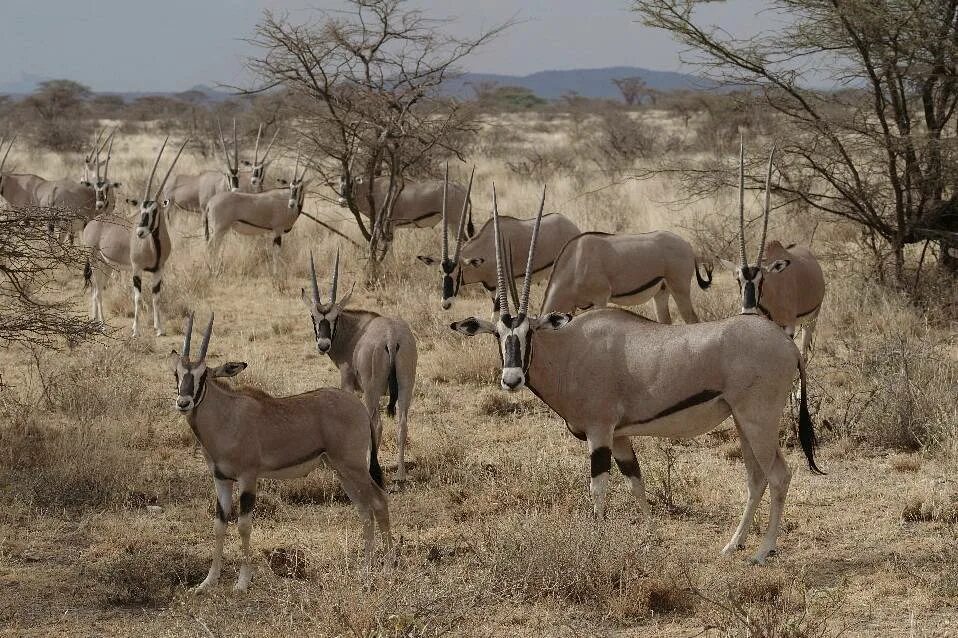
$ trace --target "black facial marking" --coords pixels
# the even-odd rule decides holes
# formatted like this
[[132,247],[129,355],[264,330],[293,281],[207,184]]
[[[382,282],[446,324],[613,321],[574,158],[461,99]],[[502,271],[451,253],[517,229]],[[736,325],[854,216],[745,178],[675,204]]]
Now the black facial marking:
[[748,280],[744,283],[743,290],[743,309],[750,309],[755,308],[757,304],[756,288],[755,281]]
[[242,492],[239,499],[240,505],[240,515],[242,516],[251,513],[255,505],[256,495],[251,492]]
[[638,462],[634,457],[630,460],[622,460],[616,459],[616,463],[619,469],[624,476],[631,477],[641,478],[641,470]]
[[591,477],[594,478],[604,473],[610,472],[612,456],[610,447],[601,447],[592,451],[591,456]]
[[451,275],[447,274],[443,276],[443,288],[442,295],[443,299],[449,299],[455,296],[455,292],[454,281]]
[[331,339],[331,325],[328,319],[323,318],[319,323],[316,331],[318,338]]
[[504,367],[511,368],[516,368],[521,367],[522,363],[521,358],[521,352],[519,340],[517,336],[513,334],[509,334],[506,338],[504,346],[505,353],[504,360]]
[[141,292],[141,279],[139,276],[135,275],[133,277],[133,285],[137,292]]
[[159,293],[161,289],[162,285],[162,280],[158,280],[153,286],[151,289],[152,293],[155,295]]
[[193,396],[195,387],[193,373],[188,371],[183,376],[180,380],[179,392],[181,396]]

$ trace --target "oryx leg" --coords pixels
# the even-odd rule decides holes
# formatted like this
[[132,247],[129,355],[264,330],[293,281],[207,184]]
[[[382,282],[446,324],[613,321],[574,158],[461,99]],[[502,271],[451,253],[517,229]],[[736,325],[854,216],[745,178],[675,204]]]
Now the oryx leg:
[[812,346],[813,336],[817,322],[817,316],[809,319],[802,326],[801,353],[803,360],[807,362],[808,360],[808,353]]
[[223,551],[228,521],[232,513],[232,496],[234,481],[214,478],[214,483],[216,494],[216,512],[213,525],[215,537],[214,549],[212,563],[208,574],[205,580],[195,588],[194,592],[200,594],[217,584],[221,573],[223,557]]
[[610,428],[608,431],[594,432],[587,435],[590,454],[590,470],[591,474],[590,491],[593,501],[594,516],[598,519],[605,519],[605,504],[612,458],[612,432]]
[[274,235],[269,250],[270,264],[271,274],[274,278],[278,277],[280,266],[280,252],[282,245],[282,234]]
[[138,319],[141,302],[142,292],[142,271],[134,270],[132,275],[134,315],[133,320],[132,333],[133,337],[138,337]]
[[768,482],[762,469],[754,455],[750,445],[739,428],[740,443],[746,471],[747,485],[747,499],[745,508],[739,525],[728,544],[723,549],[721,553],[727,555],[745,548],[745,541],[753,520],[755,512],[765,492]]
[[396,373],[399,386],[396,407],[397,446],[398,466],[397,481],[406,481],[405,451],[408,435],[408,412],[411,404],[414,387],[415,371],[416,362],[406,353],[405,357],[398,358],[396,365]]
[[252,555],[250,545],[250,540],[252,525],[252,518],[256,499],[257,485],[256,478],[250,479],[240,479],[238,483],[239,491],[239,503],[240,507],[237,522],[243,556],[243,560],[234,590],[242,592],[247,591],[252,575]]
[[374,521],[379,525],[387,553],[391,548],[392,542],[387,498],[385,492],[372,478],[369,471],[368,459],[364,454],[361,459],[342,460],[338,462],[330,457],[331,463],[338,473],[344,490],[357,508],[362,519],[367,567],[371,569],[374,550]]
[[161,336],[164,334],[163,323],[160,306],[160,298],[162,289],[163,277],[162,268],[158,268],[152,275],[152,286],[151,290],[152,296],[152,301],[153,323],[156,336]]
[[670,314],[669,303],[670,292],[667,286],[662,284],[661,288],[654,294],[653,301],[656,315],[656,319],[659,323],[668,324],[672,324],[672,319]]
[[214,228],[211,233],[207,241],[206,254],[208,268],[212,274],[219,274],[222,248],[223,243],[226,233],[225,229]]
[[647,499],[643,476],[630,438],[626,437],[615,437],[612,443],[612,454],[620,471],[630,482],[632,494],[636,499],[642,514],[649,514],[651,510]]
[[693,308],[691,301],[691,293],[689,287],[682,290],[672,290],[672,296],[676,303],[680,315],[686,324],[698,323],[699,319]]

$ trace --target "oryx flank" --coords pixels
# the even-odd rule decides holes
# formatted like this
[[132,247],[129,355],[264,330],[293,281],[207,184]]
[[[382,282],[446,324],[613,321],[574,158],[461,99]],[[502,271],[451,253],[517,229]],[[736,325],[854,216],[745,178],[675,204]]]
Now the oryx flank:
[[382,428],[379,412],[381,398],[388,390],[389,400],[386,410],[388,415],[396,417],[397,437],[397,481],[406,480],[404,456],[408,430],[407,420],[414,389],[418,356],[416,339],[407,323],[403,319],[382,316],[374,312],[346,309],[352,292],[340,300],[337,296],[340,268],[340,256],[337,252],[328,302],[322,302],[312,253],[310,259],[312,293],[311,297],[302,289],[302,300],[310,312],[317,348],[321,354],[328,354],[341,373],[341,388],[362,393],[375,433],[377,450],[381,440]]
[[825,285],[823,272],[817,259],[807,247],[793,245],[784,248],[778,240],[766,243],[767,230],[770,211],[770,186],[773,167],[774,147],[770,154],[767,168],[763,215],[763,230],[757,258],[754,265],[750,265],[746,254],[744,216],[744,142],[740,149],[739,199],[740,225],[740,265],[723,260],[723,264],[733,271],[742,295],[742,314],[762,314],[784,328],[789,337],[793,337],[798,326],[802,326],[802,356],[807,357],[819,312],[824,299]]
[[[441,256],[438,260],[434,257],[419,255],[418,259],[428,265],[438,264],[442,271],[442,307],[447,310],[451,307],[462,286],[479,283],[492,294],[495,313],[497,300],[495,293],[496,286],[494,233],[491,219],[474,236],[467,240],[464,235],[463,216],[460,215],[456,236],[455,251],[451,259],[449,253],[448,221],[444,204],[443,209],[443,232]],[[532,265],[534,277],[539,278],[548,276],[556,257],[566,243],[581,232],[573,222],[561,214],[555,213],[542,216],[538,248],[535,261]],[[501,216],[500,221],[504,236],[508,242],[505,253],[524,255],[528,253],[535,220]],[[471,191],[474,169],[467,192],[467,198]],[[517,273],[516,277],[524,277],[524,273]]]
[[156,171],[168,141],[168,136],[159,150],[146,187],[142,201],[126,200],[138,209],[137,220],[132,228],[129,220],[112,212],[99,215],[85,227],[83,234],[83,243],[93,249],[93,255],[88,263],[84,274],[87,284],[92,284],[91,315],[95,321],[104,322],[102,306],[102,291],[106,285],[109,269],[132,270],[134,314],[132,331],[134,337],[138,335],[138,321],[143,271],[150,273],[152,278],[152,305],[154,329],[157,335],[163,335],[163,322],[160,309],[160,300],[164,268],[172,248],[166,220],[166,212],[169,202],[157,200],[176,163],[189,140],[184,141],[156,191],[152,191]]
[[217,584],[220,575],[227,523],[233,511],[233,487],[238,484],[239,506],[237,525],[242,545],[243,560],[235,586],[238,591],[246,591],[252,576],[250,538],[258,478],[285,479],[302,477],[326,461],[337,472],[344,490],[358,509],[363,520],[366,556],[371,565],[374,543],[374,516],[384,537],[387,550],[391,545],[388,506],[368,415],[361,402],[354,396],[339,389],[323,388],[288,397],[274,397],[256,389],[230,387],[216,379],[235,376],[248,366],[245,362],[228,362],[216,367],[208,367],[207,356],[213,322],[211,315],[198,355],[192,357],[190,347],[193,319],[191,314],[187,321],[182,352],[173,351],[170,356],[176,384],[176,409],[185,415],[203,453],[214,481],[216,504],[214,524],[215,542],[212,564],[207,577],[195,590],[198,594]]
[[706,280],[700,274],[693,249],[686,240],[669,231],[654,231],[640,234],[610,234],[598,232],[583,233],[565,244],[556,260],[546,291],[541,312],[560,312],[573,313],[580,309],[606,306],[610,301],[621,306],[637,306],[653,299],[657,321],[670,324],[669,296],[673,297],[685,323],[695,323],[699,320],[692,306],[690,291],[693,274],[701,289],[707,289],[712,282],[711,270],[706,266]]
[[[444,189],[450,207],[455,216],[448,219],[448,223],[458,225],[461,214],[467,214],[466,236],[471,237],[474,233],[474,226],[472,220],[472,207],[467,189],[456,183],[447,184],[441,180],[427,180],[423,181],[405,183],[396,195],[390,222],[393,227],[413,226],[418,227],[431,227],[441,220]],[[351,201],[355,203],[360,213],[366,217],[371,218],[369,204],[369,188],[364,177],[356,177],[349,188]],[[373,202],[377,211],[381,208],[389,191],[390,177],[376,177],[373,183]],[[338,191],[338,202],[342,207],[347,207],[347,179],[341,176]]]
[[219,255],[223,240],[230,229],[243,235],[271,234],[273,238],[270,250],[271,256],[271,271],[275,276],[279,270],[279,253],[282,243],[282,236],[290,231],[303,209],[307,183],[305,179],[308,165],[299,173],[299,160],[291,173],[291,180],[277,179],[283,187],[261,193],[221,192],[210,199],[203,214],[204,233],[207,243],[208,260],[212,270],[219,265]]
[[515,315],[510,314],[505,283],[505,259],[500,249],[497,253],[497,292],[502,312],[494,323],[473,317],[451,324],[451,328],[469,336],[485,332],[496,337],[502,362],[501,387],[512,392],[525,385],[563,419],[573,435],[588,442],[591,458],[591,489],[596,517],[603,518],[612,457],[629,480],[642,511],[648,511],[643,480],[629,437],[639,435],[680,438],[702,435],[733,416],[740,438],[747,475],[748,499],[741,523],[722,553],[729,553],[743,547],[756,508],[768,484],[771,489],[770,519],[764,539],[752,560],[761,564],[775,550],[791,473],[779,445],[779,420],[797,369],[801,379],[799,438],[810,467],[815,471],[813,426],[807,409],[804,362],[795,346],[776,325],[759,317],[737,316],[723,321],[682,325],[665,325],[650,321],[622,309],[594,309],[574,317],[560,312],[534,317],[528,315],[530,281],[526,277]]

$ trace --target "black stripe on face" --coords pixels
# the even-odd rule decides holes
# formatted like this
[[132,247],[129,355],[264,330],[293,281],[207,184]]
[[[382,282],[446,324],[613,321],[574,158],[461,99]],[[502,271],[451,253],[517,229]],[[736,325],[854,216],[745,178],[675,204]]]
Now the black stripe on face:
[[755,282],[751,281],[746,281],[743,286],[743,309],[749,310],[754,309],[757,305],[757,299]]
[[331,324],[330,324],[329,320],[324,318],[319,323],[316,330],[317,337],[331,340],[332,336]]
[[188,396],[193,397],[195,388],[193,372],[188,371],[180,378],[179,391],[180,396]]
[[520,343],[518,337],[512,333],[506,336],[504,347],[504,368],[522,368]]
[[443,299],[449,299],[455,296],[455,292],[454,281],[451,275],[447,274],[443,276],[443,285],[442,295]]

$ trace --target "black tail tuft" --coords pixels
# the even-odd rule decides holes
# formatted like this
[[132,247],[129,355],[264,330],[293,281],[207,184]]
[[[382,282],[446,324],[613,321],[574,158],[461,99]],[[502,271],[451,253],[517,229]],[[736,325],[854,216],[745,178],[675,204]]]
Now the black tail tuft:
[[812,421],[808,407],[807,396],[806,378],[804,362],[800,361],[800,377],[801,389],[799,415],[798,434],[799,440],[811,471],[824,476],[825,472],[818,468],[814,458],[814,451],[817,443]]
[[472,208],[471,199],[468,204],[468,210],[467,229],[466,227],[467,234],[467,238],[473,238],[475,235],[475,227],[473,221]]
[[203,218],[204,229],[204,233],[205,241],[208,243],[210,239],[209,223],[208,218],[208,210],[204,211]]
[[90,287],[93,275],[93,269],[89,257],[85,261],[83,276],[84,276],[84,284],[83,289],[85,290]]
[[698,269],[699,265],[697,261],[695,264],[695,274],[698,285],[703,290],[708,289],[712,283],[713,279],[713,267],[707,264],[703,264],[707,278],[707,280],[701,276]]
[[384,487],[383,471],[378,460],[378,452],[375,437],[375,432],[372,424],[370,424],[371,436],[370,461],[369,470],[371,477],[380,488]]
[[[386,408],[386,413],[391,417],[395,417],[399,391],[399,387],[396,368],[396,354],[391,352],[390,370],[388,380],[389,402]],[[398,343],[396,349],[398,352]]]

